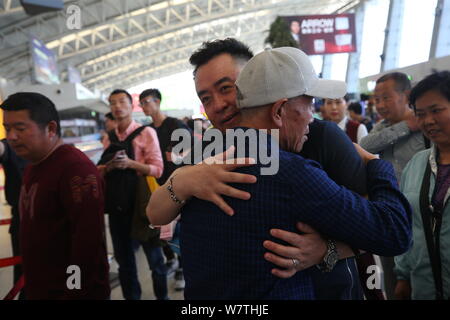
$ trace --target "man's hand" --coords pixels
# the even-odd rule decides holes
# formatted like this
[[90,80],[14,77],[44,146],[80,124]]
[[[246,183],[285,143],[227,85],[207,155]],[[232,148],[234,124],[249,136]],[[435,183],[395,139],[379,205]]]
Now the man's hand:
[[247,158],[241,159],[235,159],[233,164],[222,163],[233,155],[234,151],[234,147],[232,147],[225,152],[212,158],[205,159],[203,162],[193,166],[187,166],[176,170],[173,175],[173,188],[175,193],[180,200],[186,200],[193,196],[203,200],[209,201],[215,204],[228,215],[233,215],[234,211],[222,198],[223,195],[239,199],[246,200],[250,199],[250,193],[239,190],[228,185],[230,183],[256,183],[256,177],[252,175],[233,172],[230,172],[240,167],[253,165],[255,163],[254,159]]
[[394,294],[397,300],[411,300],[411,287],[409,281],[403,280],[398,280],[396,285]]
[[406,123],[408,127],[411,132],[419,131],[420,130],[417,119],[412,110],[408,110],[405,115],[404,120]]
[[[175,170],[164,185],[153,193],[146,210],[148,217],[152,224],[161,225],[169,223],[178,215],[181,205],[171,200],[167,191],[167,188],[171,180],[173,192],[179,200],[186,200],[193,196],[203,200],[209,201],[214,203],[228,215],[234,215],[233,209],[223,200],[222,195],[225,195],[236,198],[246,200],[250,198],[250,193],[228,186],[227,183],[256,183],[256,177],[252,175],[239,173],[230,171],[243,166],[248,166],[254,164],[254,159],[246,158],[243,164],[224,164],[223,160],[233,156],[234,152],[234,146],[225,152],[215,157],[193,166],[186,166]],[[204,163],[214,158],[223,164],[208,164]]]
[[122,170],[133,167],[132,166],[132,160],[125,154],[123,154],[119,157],[117,157],[113,159],[106,164],[108,172],[109,171],[115,169],[120,169]]
[[355,143],[353,143],[358,153],[366,165],[370,160],[371,160],[380,158],[378,156],[369,152],[364,149],[359,145]]
[[[263,246],[274,253],[266,253],[263,257],[267,260],[286,270],[276,269],[272,269],[272,274],[281,278],[290,278],[298,271],[306,269],[317,264],[321,263],[327,251],[327,243],[318,232],[308,225],[300,222],[298,222],[296,226],[299,231],[304,233],[302,235],[278,229],[271,229],[270,233],[274,237],[283,240],[293,246],[287,246],[278,244],[272,241],[264,241]],[[297,259],[299,263],[295,265],[293,259]]]

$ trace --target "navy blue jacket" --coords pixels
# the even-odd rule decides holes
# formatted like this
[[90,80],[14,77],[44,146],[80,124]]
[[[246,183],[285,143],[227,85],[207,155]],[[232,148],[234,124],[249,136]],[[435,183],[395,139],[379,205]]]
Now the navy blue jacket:
[[253,197],[247,201],[229,198],[225,199],[237,213],[231,217],[227,216],[214,204],[194,198],[182,209],[181,238],[181,250],[186,284],[185,299],[315,299],[315,294],[309,269],[299,272],[290,279],[281,279],[272,275],[270,271],[274,266],[263,258],[266,249],[262,246],[263,240],[272,239],[268,231],[274,227],[295,232],[295,223],[300,220],[310,225],[326,236],[342,241],[358,248],[382,255],[399,255],[409,248],[411,236],[411,212],[408,202],[399,191],[393,170],[390,164],[381,160],[373,160],[368,163],[367,170],[369,196],[374,200],[369,201],[338,185],[330,179],[317,163],[288,152],[279,151],[279,172],[275,175],[260,176],[260,165],[239,169],[238,171],[256,175],[259,183],[248,185],[233,185],[251,193]]
[[[337,126],[334,122],[315,119],[309,126],[309,131],[308,138],[299,154],[303,157],[312,160],[317,161],[330,178],[339,185],[343,186],[362,195],[367,194],[367,189],[366,168],[361,158],[357,152],[352,142],[345,132]],[[316,268],[310,269],[316,294],[316,298],[322,300],[363,300],[363,289],[362,289],[358,271],[354,258],[347,258],[338,261],[331,272],[325,273]]]

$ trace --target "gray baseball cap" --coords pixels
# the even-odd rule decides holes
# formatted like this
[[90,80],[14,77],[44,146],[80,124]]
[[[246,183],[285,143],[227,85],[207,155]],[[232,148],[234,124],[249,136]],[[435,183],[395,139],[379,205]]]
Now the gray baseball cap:
[[318,77],[308,56],[302,51],[296,48],[290,47],[282,47],[273,49],[267,49],[256,55],[245,65],[236,82],[237,92],[237,104],[238,108],[246,108],[260,106],[272,103],[280,99],[287,98],[293,98],[302,95],[308,95],[313,97],[335,99],[343,97],[346,93],[346,83],[342,81],[322,79]]

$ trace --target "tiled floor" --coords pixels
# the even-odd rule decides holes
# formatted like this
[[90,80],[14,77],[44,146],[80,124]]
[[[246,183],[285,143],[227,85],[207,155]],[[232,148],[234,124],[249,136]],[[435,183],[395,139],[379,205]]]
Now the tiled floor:
[[[142,300],[151,300],[155,299],[153,292],[151,274],[142,249],[140,248],[136,254],[137,258],[139,277],[142,289]],[[12,280],[12,267],[7,267],[5,268],[0,268],[0,300],[4,298],[13,285]],[[7,225],[2,225],[0,228],[0,259],[12,256],[10,238]],[[175,281],[173,274],[168,278],[169,294],[170,299],[175,300],[183,300],[183,292],[174,290]],[[4,194],[0,191],[0,219],[5,219],[10,217],[10,209],[5,203]],[[111,300],[122,300],[123,298],[120,286],[116,286],[112,291],[111,296]],[[111,272],[117,272],[117,265],[114,260],[110,265],[111,269]],[[109,232],[107,232],[108,236],[108,248],[112,248]]]

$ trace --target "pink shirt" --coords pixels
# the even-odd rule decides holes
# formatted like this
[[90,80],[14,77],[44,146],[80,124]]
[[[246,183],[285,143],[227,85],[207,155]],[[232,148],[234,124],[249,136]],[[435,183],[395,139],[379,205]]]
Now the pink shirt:
[[[146,127],[132,142],[136,161],[144,164],[148,164],[149,168],[149,172],[147,175],[158,178],[162,175],[163,169],[163,162],[158,139],[156,131],[150,127]],[[123,133],[119,133],[117,128],[114,130],[120,142],[124,140],[136,129],[142,125],[133,120],[128,127]],[[111,144],[108,135],[104,140],[105,149]]]

